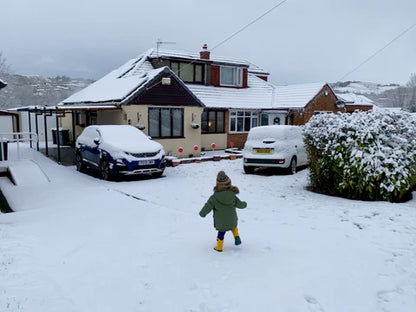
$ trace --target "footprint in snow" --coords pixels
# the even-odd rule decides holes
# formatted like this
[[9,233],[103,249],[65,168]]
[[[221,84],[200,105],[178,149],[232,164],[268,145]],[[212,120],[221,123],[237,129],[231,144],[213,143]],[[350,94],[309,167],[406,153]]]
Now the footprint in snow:
[[309,311],[314,312],[324,312],[324,310],[316,298],[312,297],[314,296],[305,295],[304,298],[307,303]]

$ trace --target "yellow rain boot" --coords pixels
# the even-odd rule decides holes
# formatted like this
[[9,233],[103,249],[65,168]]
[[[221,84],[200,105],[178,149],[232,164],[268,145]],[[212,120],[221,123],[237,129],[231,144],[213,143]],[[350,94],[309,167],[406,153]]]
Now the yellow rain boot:
[[218,238],[217,239],[217,246],[213,249],[219,252],[222,252],[223,247],[223,243],[224,241]]
[[233,229],[232,232],[235,239],[235,245],[239,245],[241,244],[241,240],[239,236],[238,228],[237,227]]

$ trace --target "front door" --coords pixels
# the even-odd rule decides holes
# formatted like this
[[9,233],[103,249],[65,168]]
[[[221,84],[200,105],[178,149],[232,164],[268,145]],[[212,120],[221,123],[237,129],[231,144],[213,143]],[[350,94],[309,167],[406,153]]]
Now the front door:
[[262,126],[267,125],[285,125],[286,123],[286,115],[285,113],[267,112],[262,112],[261,115],[261,124]]

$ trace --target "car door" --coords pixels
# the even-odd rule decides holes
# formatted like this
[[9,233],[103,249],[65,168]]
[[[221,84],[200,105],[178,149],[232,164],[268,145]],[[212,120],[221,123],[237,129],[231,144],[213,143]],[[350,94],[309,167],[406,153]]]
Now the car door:
[[306,149],[303,142],[299,144],[301,146],[298,146],[298,164],[301,166],[306,165],[308,161],[308,159]]
[[101,141],[101,137],[99,131],[95,128],[86,128],[83,132],[82,137],[79,141],[79,149],[81,153],[84,162],[88,163],[88,165],[99,168],[100,164],[100,158],[101,152],[99,146],[95,141],[97,140]]
[[303,137],[301,128],[296,128],[296,138],[294,143],[296,148],[297,160],[298,165],[301,166],[306,165],[307,163],[307,154],[305,146],[303,141]]

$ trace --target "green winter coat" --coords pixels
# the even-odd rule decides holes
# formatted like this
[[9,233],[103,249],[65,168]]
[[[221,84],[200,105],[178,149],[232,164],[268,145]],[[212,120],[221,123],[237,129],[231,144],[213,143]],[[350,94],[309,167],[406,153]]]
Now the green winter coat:
[[202,217],[204,217],[213,210],[214,226],[216,230],[224,232],[231,230],[237,227],[237,223],[238,217],[237,218],[236,207],[241,209],[246,208],[247,204],[245,201],[241,201],[236,195],[236,193],[229,189],[225,189],[220,191],[215,191],[208,200],[202,209],[199,214]]

